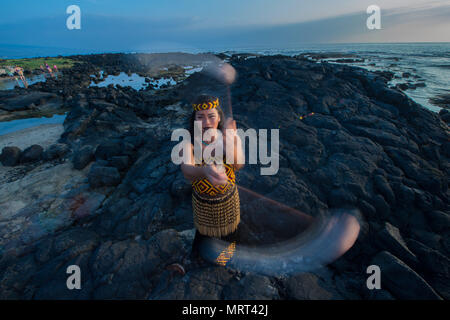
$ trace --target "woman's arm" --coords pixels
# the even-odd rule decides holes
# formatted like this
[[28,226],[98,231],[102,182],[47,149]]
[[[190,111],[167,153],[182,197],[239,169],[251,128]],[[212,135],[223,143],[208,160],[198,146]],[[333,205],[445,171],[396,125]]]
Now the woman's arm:
[[191,182],[197,180],[206,178],[203,168],[204,167],[197,167],[193,165],[189,164],[183,164],[185,163],[181,164],[181,169],[185,178]]
[[236,133],[236,124],[235,120],[228,119],[225,125],[224,144],[225,155],[226,153],[227,146],[227,141],[233,141],[233,162],[232,166],[235,171],[240,170],[244,165],[244,154],[242,149],[242,145],[240,137]]
[[243,166],[244,168],[244,156],[242,148],[242,143],[240,138],[239,135],[235,134],[235,152],[234,167],[235,171],[240,170]]
[[186,147],[182,149],[181,154],[184,160],[184,155],[183,153],[185,149],[190,150],[189,154],[187,155],[186,162],[182,163],[181,165],[181,169],[185,178],[191,182],[192,182],[196,180],[205,178],[204,172],[202,168],[203,167],[196,166],[194,165],[193,146],[191,143],[187,143]]
[[218,171],[215,165],[195,166],[194,159],[193,151],[193,147],[190,142],[188,149],[191,151],[186,162],[181,164],[181,169],[185,178],[189,181],[192,182],[196,180],[207,178],[213,185],[218,185],[225,184],[228,179],[225,173]]

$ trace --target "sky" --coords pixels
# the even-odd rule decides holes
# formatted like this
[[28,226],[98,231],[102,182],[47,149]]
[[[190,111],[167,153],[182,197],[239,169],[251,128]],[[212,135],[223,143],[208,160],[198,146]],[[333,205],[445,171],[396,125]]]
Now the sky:
[[[245,47],[268,47],[273,48],[293,46],[309,43],[424,42],[450,42],[450,0],[345,0],[230,0],[224,1],[208,0],[130,0],[126,1],[112,0],[51,0],[39,1],[24,0],[20,1],[0,1],[0,54],[5,45],[55,47],[71,50],[81,49],[100,52],[123,51],[146,51],[153,52],[183,48],[204,50],[205,49]],[[68,30],[66,26],[66,8],[70,5],[78,5],[81,10],[81,30]],[[381,8],[381,30],[369,30],[365,24],[369,15],[366,11],[367,7],[375,4]]]

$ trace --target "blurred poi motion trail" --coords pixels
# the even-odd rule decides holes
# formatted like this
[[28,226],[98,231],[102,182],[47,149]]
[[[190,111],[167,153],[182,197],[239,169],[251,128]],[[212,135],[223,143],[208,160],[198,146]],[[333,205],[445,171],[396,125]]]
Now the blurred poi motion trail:
[[[246,212],[246,214],[271,214],[273,219],[285,220],[289,214],[289,222],[294,217],[297,221],[298,235],[290,239],[276,243],[250,246],[236,243],[234,254],[228,254],[229,258],[224,265],[242,271],[250,271],[270,275],[288,275],[315,270],[332,262],[347,252],[354,244],[359,234],[360,228],[359,218],[360,212],[356,209],[331,209],[327,214],[314,218],[302,212],[265,197],[245,188],[239,186],[239,192],[253,198],[251,200],[260,202],[258,208],[265,207],[265,212]],[[222,252],[228,251],[230,244],[225,241],[213,238],[205,239],[200,248],[202,256],[210,262],[215,262]]]

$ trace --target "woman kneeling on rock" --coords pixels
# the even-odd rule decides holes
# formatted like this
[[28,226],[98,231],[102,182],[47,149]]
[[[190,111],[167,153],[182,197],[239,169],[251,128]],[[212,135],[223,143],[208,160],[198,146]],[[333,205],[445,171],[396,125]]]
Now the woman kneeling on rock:
[[[231,118],[225,119],[217,97],[206,95],[199,95],[192,104],[193,110],[190,124],[191,142],[188,148],[191,153],[180,167],[186,179],[192,183],[192,200],[194,224],[196,232],[192,250],[193,258],[199,258],[199,244],[205,238],[212,237],[231,242],[236,241],[240,219],[240,204],[239,195],[235,180],[235,172],[243,166],[241,141],[236,132],[236,122]],[[219,144],[223,151],[223,161],[217,161],[217,157],[212,161],[203,157],[205,148],[214,143]],[[195,139],[201,140],[202,154],[202,159],[195,160],[194,155],[197,156],[194,151]],[[201,137],[194,136],[195,131],[194,127],[196,121],[201,122]],[[226,164],[227,157],[227,152],[234,151],[228,158],[234,160]],[[219,139],[224,142],[221,146]],[[204,135],[207,141],[202,140]],[[214,151],[210,154],[214,157]]]

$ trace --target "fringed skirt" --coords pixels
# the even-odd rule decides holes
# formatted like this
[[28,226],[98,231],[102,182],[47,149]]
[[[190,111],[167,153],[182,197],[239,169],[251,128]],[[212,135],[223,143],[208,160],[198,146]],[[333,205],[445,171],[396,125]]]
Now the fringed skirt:
[[237,186],[234,184],[226,193],[213,196],[197,193],[193,188],[192,197],[192,202],[194,217],[194,227],[203,235],[219,238],[231,234],[236,230],[240,220],[240,201]]

